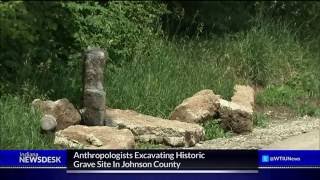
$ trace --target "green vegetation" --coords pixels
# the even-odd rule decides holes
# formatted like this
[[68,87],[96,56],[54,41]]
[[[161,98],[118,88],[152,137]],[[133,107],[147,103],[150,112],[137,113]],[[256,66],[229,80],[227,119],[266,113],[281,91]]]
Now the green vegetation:
[[319,105],[316,104],[319,99],[318,97],[314,97],[313,95],[308,94],[308,91],[304,89],[296,89],[288,85],[282,85],[278,86],[274,85],[271,85],[266,88],[263,92],[259,93],[256,98],[257,104],[271,106],[284,106],[288,107],[292,109],[300,115],[319,116],[319,109],[320,111]]
[[[99,46],[107,50],[109,56],[105,71],[105,86],[108,106],[113,108],[132,109],[145,114],[167,118],[174,107],[187,97],[202,89],[211,89],[226,99],[230,99],[235,84],[248,84],[262,89],[257,95],[257,105],[262,106],[287,106],[301,115],[320,115],[319,103],[320,99],[320,38],[319,33],[320,25],[320,3],[284,2],[190,2],[193,6],[185,2],[165,4],[153,1],[135,2],[118,1],[104,2],[6,2],[0,1],[1,42],[0,67],[1,74],[0,81],[0,120],[1,139],[0,148],[52,148],[52,137],[40,135],[38,124],[40,115],[30,109],[30,102],[36,98],[58,99],[67,98],[80,108],[82,59],[81,54],[88,46]],[[228,136],[214,121],[204,124],[208,139]],[[255,116],[255,125],[264,127],[268,121],[266,116],[258,112]]]
[[39,112],[36,111],[29,106],[29,103],[18,97],[10,96],[0,97],[0,120],[1,124],[0,133],[2,134],[0,140],[0,149],[39,149],[58,148],[53,146],[53,134],[50,135],[46,134],[40,134],[40,130],[39,123],[41,117]]
[[219,120],[211,120],[213,121],[208,121],[202,124],[205,130],[205,139],[208,140],[217,138],[228,137],[232,135],[231,132],[225,132],[221,126],[219,124]]
[[261,127],[263,128],[267,126],[269,120],[268,116],[263,113],[259,112],[255,112],[253,117],[253,121],[255,126]]

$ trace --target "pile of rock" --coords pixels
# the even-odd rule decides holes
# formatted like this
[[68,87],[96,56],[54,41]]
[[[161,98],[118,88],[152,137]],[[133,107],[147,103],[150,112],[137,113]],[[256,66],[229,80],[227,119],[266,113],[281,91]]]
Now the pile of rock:
[[253,122],[252,117],[254,101],[254,92],[251,87],[237,85],[231,101],[226,101],[219,96],[214,94],[212,90],[203,90],[186,99],[174,109],[169,118],[170,120],[144,115],[131,110],[123,110],[106,108],[104,116],[106,123],[102,124],[110,124],[111,121],[116,127],[100,126],[92,126],[76,125],[80,123],[81,117],[79,113],[71,103],[66,99],[62,99],[55,101],[44,101],[37,99],[32,102],[33,107],[39,109],[44,115],[40,121],[42,131],[53,131],[58,130],[55,134],[55,144],[59,145],[66,148],[82,148],[105,149],[120,148],[127,149],[135,147],[135,141],[144,142],[162,143],[170,146],[177,147],[185,146],[188,147],[193,146],[200,141],[204,139],[204,128],[199,124],[207,121],[220,119],[220,123],[223,128],[238,133],[250,132],[253,127]]
[[79,124],[81,119],[80,115],[75,107],[66,99],[61,99],[56,101],[52,101],[48,100],[47,101],[43,101],[39,99],[35,99],[32,103],[32,106],[37,109],[41,111],[44,115],[41,120],[41,126],[42,130],[47,131],[61,130],[66,128],[72,125]]
[[134,137],[130,130],[123,129],[122,130],[115,128],[104,126],[87,126],[79,125],[81,118],[80,114],[70,102],[66,99],[62,99],[55,101],[44,101],[37,99],[32,102],[32,106],[42,112],[43,116],[40,121],[41,130],[44,132],[52,132],[56,131],[54,144],[67,148],[82,148],[105,149],[125,149],[134,148],[135,144]]
[[252,119],[254,100],[254,90],[249,86],[235,85],[235,91],[234,95],[231,99],[231,102],[223,99],[218,95],[215,95],[212,90],[203,90],[198,92],[191,97],[184,100],[181,104],[177,106],[171,114],[169,119],[192,123],[199,123],[215,119],[221,119],[221,126],[225,129],[230,130],[236,133],[241,133],[250,132],[253,127],[253,119]]
[[134,111],[130,110],[111,109],[107,108],[105,112],[105,121],[109,122],[112,121],[117,127],[99,126],[90,126],[76,125],[80,123],[80,114],[67,99],[62,99],[55,101],[44,101],[37,99],[33,101],[33,107],[39,109],[44,115],[41,121],[41,127],[43,131],[51,131],[58,130],[55,134],[55,144],[67,148],[83,148],[106,149],[127,149],[135,147],[135,141],[146,142],[163,143],[175,147],[186,146],[188,147],[193,146],[201,140],[203,140],[204,134],[204,129],[200,126],[201,125],[172,120],[167,120],[138,113]]

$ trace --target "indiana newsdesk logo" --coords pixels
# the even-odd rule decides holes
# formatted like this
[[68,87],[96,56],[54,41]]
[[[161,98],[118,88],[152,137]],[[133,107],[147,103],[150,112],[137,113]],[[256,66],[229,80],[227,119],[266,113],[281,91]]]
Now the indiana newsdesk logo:
[[28,152],[24,153],[20,152],[19,159],[19,163],[24,164],[56,164],[61,163],[61,157],[59,156],[42,156],[37,153],[32,153]]

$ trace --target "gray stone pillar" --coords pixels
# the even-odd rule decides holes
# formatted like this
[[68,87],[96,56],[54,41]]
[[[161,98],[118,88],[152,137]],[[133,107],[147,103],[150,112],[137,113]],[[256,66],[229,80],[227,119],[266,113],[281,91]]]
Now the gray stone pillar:
[[106,61],[106,57],[105,52],[101,49],[97,48],[93,48],[87,50],[84,55],[84,61],[83,84],[83,124],[91,126],[104,125],[105,115],[105,92],[103,87],[104,75],[104,70]]

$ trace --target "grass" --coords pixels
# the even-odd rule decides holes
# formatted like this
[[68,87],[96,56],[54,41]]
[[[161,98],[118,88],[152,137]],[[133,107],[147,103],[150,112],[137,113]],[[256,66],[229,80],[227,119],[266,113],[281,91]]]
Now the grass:
[[174,108],[186,98],[191,96],[198,91],[204,89],[212,89],[216,93],[228,97],[232,96],[233,87],[235,83],[234,78],[227,72],[220,68],[218,64],[214,63],[214,57],[204,52],[198,52],[198,50],[192,50],[192,48],[201,49],[190,43],[187,47],[181,47],[174,43],[161,40],[154,41],[147,53],[135,58],[133,62],[125,64],[119,68],[115,67],[107,68],[106,79],[107,104],[112,107],[126,109],[126,108],[133,109],[142,113],[166,118]]
[[[275,25],[268,22],[266,26],[258,25],[247,31],[229,35],[222,37],[212,37],[208,39],[200,40],[184,40],[168,41],[163,38],[150,40],[148,49],[135,57],[132,62],[124,63],[120,68],[112,65],[107,65],[105,85],[107,94],[107,105],[112,107],[125,109],[127,108],[136,110],[143,113],[166,118],[174,108],[177,105],[184,99],[203,89],[211,89],[216,93],[229,100],[233,93],[233,88],[236,83],[262,86],[280,88],[291,80],[293,81],[299,75],[316,73],[319,65],[314,65],[316,59],[312,57],[311,53],[298,42],[293,33],[284,25]],[[319,98],[320,91],[315,88],[311,88],[310,90],[302,89],[303,93],[309,91]],[[283,102],[289,100],[296,101],[293,97],[281,96]],[[300,77],[301,81],[305,81],[306,77]],[[267,92],[261,96],[268,96]],[[309,77],[313,80],[317,77]],[[285,87],[285,90],[292,90]],[[271,98],[277,99],[279,96]]]
[[217,120],[210,120],[202,124],[205,130],[205,139],[208,140],[217,138],[228,137],[229,137],[233,134],[230,132],[225,132],[225,130],[219,125],[219,121]]
[[268,122],[269,120],[268,116],[263,113],[259,112],[255,112],[253,115],[253,120],[254,126],[261,127],[263,128],[267,127]]
[[303,93],[299,92],[296,91],[288,86],[284,85],[280,86],[276,86],[272,85],[274,86],[269,86],[262,92],[257,95],[256,100],[258,104],[273,106],[284,106],[293,107],[297,100],[298,99],[303,97],[304,95]]
[[0,98],[0,124],[1,122],[0,131],[1,135],[0,142],[0,149],[47,149],[58,148],[53,145],[53,135],[48,135],[40,134],[40,123],[41,114],[35,110],[31,109],[30,103],[26,102],[22,99],[18,97],[10,96],[4,96]]
[[302,89],[294,89],[294,88],[287,85],[279,85],[281,86],[271,85],[273,86],[268,86],[268,87],[258,94],[256,98],[257,104],[265,106],[285,106],[290,108],[296,112],[299,115],[319,116],[320,107],[316,104],[318,98],[308,95],[308,92]]
[[[319,57],[310,52],[308,47],[302,46],[291,29],[283,24],[277,24],[270,22],[262,22],[246,31],[219,37],[214,36],[204,39],[191,39],[169,40],[164,37],[157,36],[145,42],[148,48],[140,51],[130,62],[114,64],[108,63],[105,72],[105,85],[107,106],[114,108],[131,109],[145,114],[167,118],[172,110],[186,98],[203,89],[212,89],[216,94],[220,94],[224,99],[230,99],[233,93],[234,84],[246,84],[265,87],[265,89],[257,95],[257,104],[264,106],[289,106],[300,114],[319,115],[320,110],[314,102],[320,98]],[[38,97],[42,94],[46,94],[52,100],[67,97],[79,108],[81,81],[80,73],[81,67],[79,62],[78,68],[68,71],[54,74],[41,80],[40,77],[34,77],[32,85],[26,85],[25,93],[29,100],[20,97],[2,96],[0,100],[1,135],[2,133],[0,149],[23,148],[30,149],[52,148],[52,137],[39,135],[39,114],[31,110],[29,104],[32,98]],[[207,139],[228,136],[215,121],[204,124]],[[268,119],[261,114],[255,114],[255,125],[264,127]],[[51,92],[44,91],[43,87],[47,87],[48,79],[52,79],[56,81]],[[141,144],[137,147],[148,148],[153,145]]]

